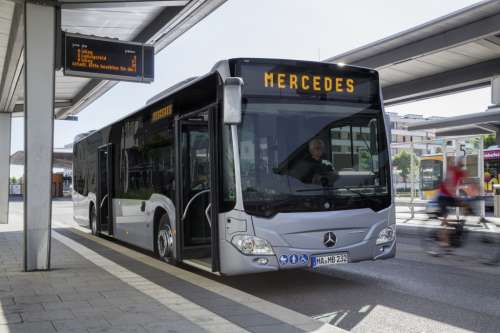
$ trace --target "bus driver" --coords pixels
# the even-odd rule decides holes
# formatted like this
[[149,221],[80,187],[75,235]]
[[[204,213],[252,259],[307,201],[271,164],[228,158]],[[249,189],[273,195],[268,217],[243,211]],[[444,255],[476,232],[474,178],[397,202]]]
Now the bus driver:
[[299,165],[299,169],[302,169],[300,180],[304,183],[310,183],[327,186],[331,186],[335,171],[332,164],[329,160],[324,158],[325,149],[325,145],[324,141],[318,138],[315,138],[310,141],[308,145],[308,156],[303,159]]

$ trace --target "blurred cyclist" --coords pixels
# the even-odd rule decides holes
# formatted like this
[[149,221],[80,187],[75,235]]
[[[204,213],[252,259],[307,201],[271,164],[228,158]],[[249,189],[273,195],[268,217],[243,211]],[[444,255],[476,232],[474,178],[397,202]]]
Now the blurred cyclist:
[[441,246],[446,247],[450,247],[448,227],[450,226],[447,218],[448,216],[448,207],[460,207],[462,204],[462,200],[457,195],[457,187],[462,184],[465,178],[467,178],[467,174],[464,169],[465,158],[462,156],[456,158],[455,164],[450,164],[447,169],[446,178],[440,183],[438,191],[438,202],[440,209],[441,216],[443,217],[442,224],[444,227],[440,234]]

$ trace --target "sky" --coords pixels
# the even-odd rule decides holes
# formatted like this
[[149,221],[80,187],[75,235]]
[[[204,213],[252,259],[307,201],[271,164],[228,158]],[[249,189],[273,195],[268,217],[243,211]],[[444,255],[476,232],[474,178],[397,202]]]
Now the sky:
[[[122,82],[80,113],[78,121],[55,121],[54,132],[54,147],[60,147],[71,142],[77,134],[102,127],[142,107],[151,96],[186,78],[206,74],[218,60],[236,57],[253,57],[322,60],[378,40],[478,2],[470,0],[426,0],[412,1],[390,0],[352,0],[348,1],[318,0],[301,1],[295,0],[229,0],[193,28],[184,34],[155,56],[155,80],[152,84]],[[485,88],[462,93],[390,107],[385,110],[402,114],[416,114],[446,116],[484,111],[490,103],[490,88]],[[12,130],[12,152],[23,149],[23,118],[13,119]],[[18,177],[22,175],[22,167],[12,166],[10,175]]]

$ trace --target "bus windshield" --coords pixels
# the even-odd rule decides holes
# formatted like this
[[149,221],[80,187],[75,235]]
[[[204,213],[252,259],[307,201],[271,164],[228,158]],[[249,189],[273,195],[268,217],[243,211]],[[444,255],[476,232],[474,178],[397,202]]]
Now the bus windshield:
[[327,102],[314,104],[250,102],[243,106],[243,121],[239,136],[242,191],[245,210],[249,213],[262,216],[271,216],[279,212],[332,210],[370,207],[375,210],[379,210],[389,205],[389,164],[381,109],[369,104],[338,102]]

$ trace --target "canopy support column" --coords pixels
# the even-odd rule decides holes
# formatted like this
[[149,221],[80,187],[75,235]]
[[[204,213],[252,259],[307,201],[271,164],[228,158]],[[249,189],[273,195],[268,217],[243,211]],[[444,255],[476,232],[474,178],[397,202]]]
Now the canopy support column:
[[9,193],[10,165],[11,134],[11,117],[10,113],[0,113],[0,224],[8,224]]
[[51,221],[51,188],[54,116],[55,48],[56,26],[56,7],[25,1],[25,32],[24,67],[25,101],[24,107],[25,113],[25,170],[24,241],[24,270],[29,271],[50,269]]
[[410,207],[411,218],[412,220],[415,216],[415,205],[414,201],[415,193],[415,179],[416,173],[414,169],[415,158],[413,138],[411,136],[410,141],[411,139],[410,147],[411,151],[410,158],[410,177],[411,181],[410,194],[411,192]]
[[[491,101],[494,107],[495,106],[500,107],[500,75],[496,76],[491,79]],[[497,127],[496,132],[496,145],[500,147],[500,127]]]
[[[485,193],[484,182],[484,140],[483,136],[479,136],[479,142],[478,163],[478,173],[479,183],[480,197],[484,197]],[[485,201],[481,199],[480,204],[480,217],[482,221],[485,217]]]
[[500,106],[500,76],[496,76],[491,79],[491,100],[492,104],[496,106]]

